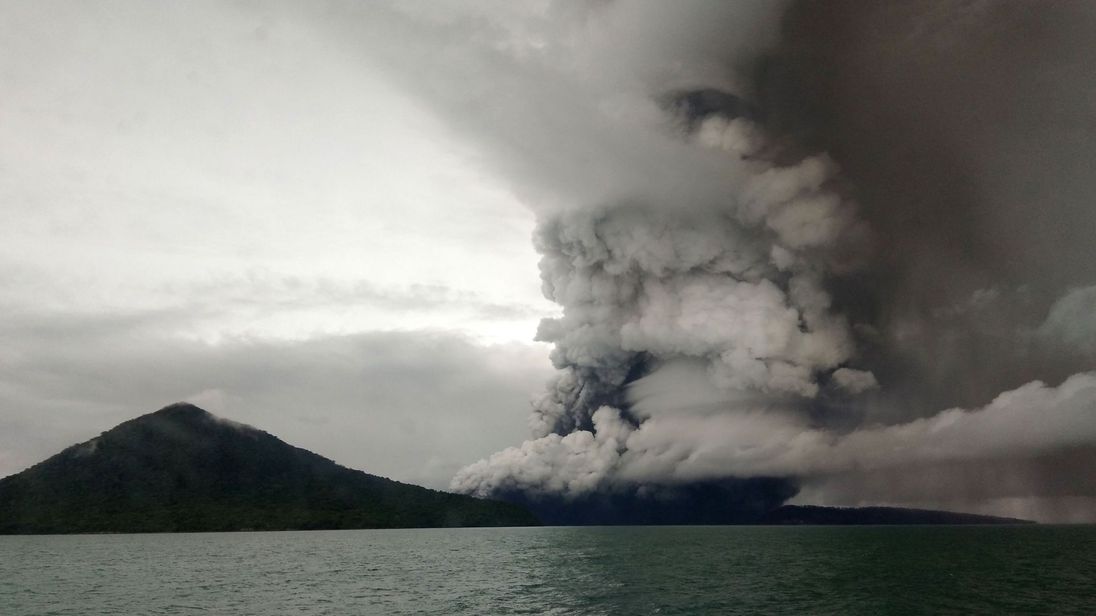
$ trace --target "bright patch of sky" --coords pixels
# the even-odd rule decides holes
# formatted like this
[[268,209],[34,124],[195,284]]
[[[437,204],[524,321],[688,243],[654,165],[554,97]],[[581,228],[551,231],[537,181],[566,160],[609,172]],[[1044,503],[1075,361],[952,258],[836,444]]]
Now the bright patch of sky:
[[540,294],[535,255],[531,246],[532,214],[420,105],[390,86],[324,34],[275,10],[207,3],[72,3],[30,2],[7,4],[0,34],[0,306],[13,313],[121,313],[186,309],[170,335],[213,343],[242,337],[297,340],[375,330],[448,329],[488,343],[532,340],[537,321],[555,310]]

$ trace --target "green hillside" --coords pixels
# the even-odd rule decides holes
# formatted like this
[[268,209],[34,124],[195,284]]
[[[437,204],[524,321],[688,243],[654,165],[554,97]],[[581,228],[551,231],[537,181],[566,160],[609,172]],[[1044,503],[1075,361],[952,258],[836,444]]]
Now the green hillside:
[[347,469],[317,454],[292,446],[263,431],[220,419],[191,404],[176,404],[122,424],[89,441],[74,446],[18,474],[0,480],[0,533],[165,532],[536,525],[538,520],[526,510],[516,505],[435,491]]

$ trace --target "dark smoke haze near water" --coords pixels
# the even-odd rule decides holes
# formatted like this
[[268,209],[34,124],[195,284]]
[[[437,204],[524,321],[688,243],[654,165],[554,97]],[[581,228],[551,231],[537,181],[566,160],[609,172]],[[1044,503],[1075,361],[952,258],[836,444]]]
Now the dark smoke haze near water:
[[594,511],[684,507],[721,489],[726,501],[748,509],[791,498],[821,504],[885,504],[946,508],[1059,521],[1096,521],[1096,295],[1096,156],[1096,8],[1086,1],[1042,3],[923,0],[899,3],[827,2],[627,2],[443,5],[410,3],[365,8],[370,56],[476,146],[485,168],[504,176],[536,215],[544,294],[562,307],[562,316],[543,321],[537,338],[551,343],[558,376],[533,402],[532,439],[464,468],[451,483],[456,491]]

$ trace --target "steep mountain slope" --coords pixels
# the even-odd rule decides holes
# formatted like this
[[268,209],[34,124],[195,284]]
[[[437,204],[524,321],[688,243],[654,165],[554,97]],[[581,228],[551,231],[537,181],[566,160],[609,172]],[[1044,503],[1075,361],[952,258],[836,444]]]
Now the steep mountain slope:
[[311,452],[290,445],[261,430],[221,419],[190,404],[176,404],[121,424],[95,438],[72,447],[16,475],[0,479],[0,533],[157,532],[198,531],[537,525],[536,518],[520,506],[430,490],[351,470]]

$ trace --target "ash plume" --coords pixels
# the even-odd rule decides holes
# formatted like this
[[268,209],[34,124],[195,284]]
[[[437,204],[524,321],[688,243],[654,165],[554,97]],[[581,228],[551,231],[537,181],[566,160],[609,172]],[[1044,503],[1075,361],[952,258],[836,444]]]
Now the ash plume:
[[717,493],[747,510],[799,495],[816,503],[960,506],[985,512],[1056,519],[1092,519],[1096,488],[1076,471],[1096,460],[1096,257],[1093,250],[1096,118],[1096,10],[1086,3],[1029,4],[940,0],[869,4],[850,2],[623,2],[463,5],[432,13],[413,3],[370,9],[371,58],[476,145],[486,167],[505,175],[539,220],[535,235],[545,296],[561,306],[562,315],[542,321],[536,337],[552,344],[557,376],[533,402],[530,439],[463,468],[451,481],[454,491],[592,508],[637,507]]

